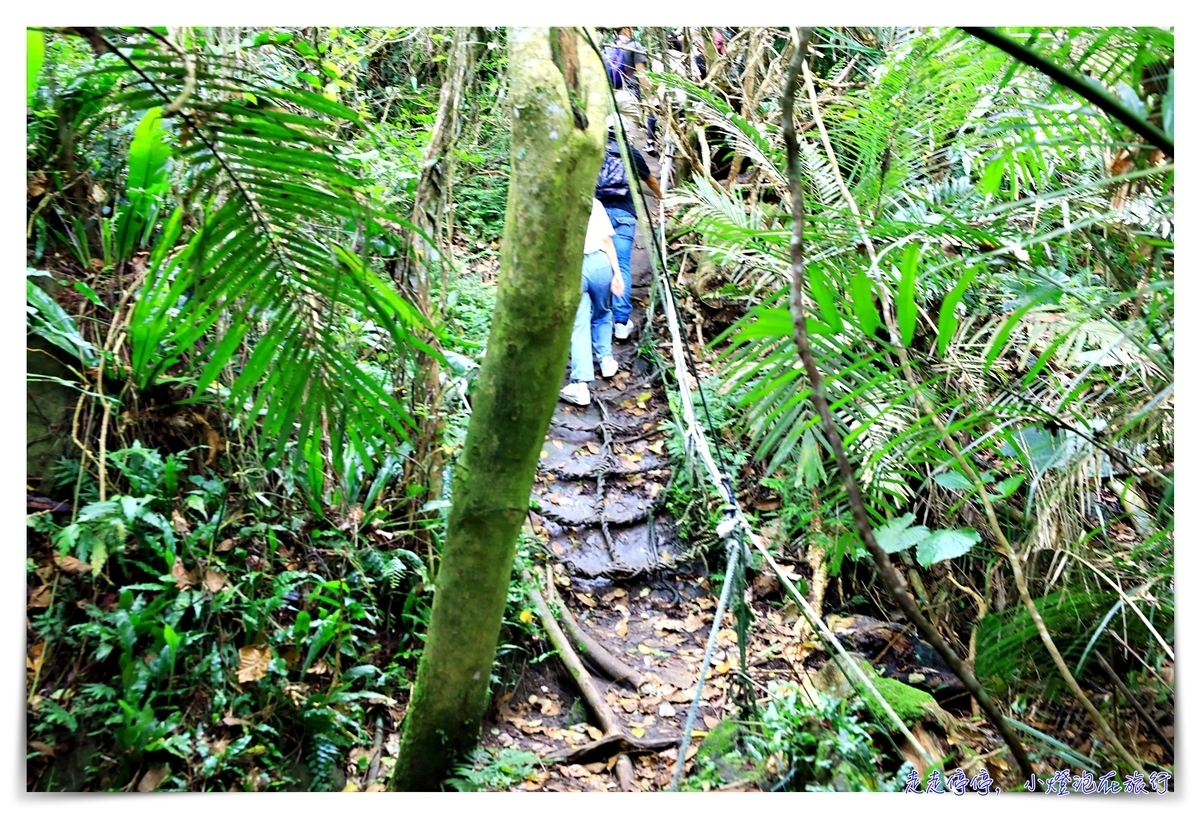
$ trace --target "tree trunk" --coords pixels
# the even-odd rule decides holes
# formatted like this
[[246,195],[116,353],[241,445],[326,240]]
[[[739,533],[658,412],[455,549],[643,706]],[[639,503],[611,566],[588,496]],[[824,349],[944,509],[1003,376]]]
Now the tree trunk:
[[511,29],[509,35],[512,112],[512,166],[497,298],[486,354],[479,376],[465,447],[455,472],[446,544],[437,577],[430,625],[406,719],[392,789],[436,790],[454,763],[476,744],[487,702],[490,678],[508,588],[516,539],[527,510],[538,459],[567,361],[570,331],[581,294],[582,248],[604,142],[605,78],[598,59],[574,29]]

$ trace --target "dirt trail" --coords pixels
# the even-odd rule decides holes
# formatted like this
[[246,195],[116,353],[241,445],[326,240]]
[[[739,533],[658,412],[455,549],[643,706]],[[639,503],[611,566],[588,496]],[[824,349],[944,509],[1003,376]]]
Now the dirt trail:
[[[680,737],[695,685],[716,602],[705,579],[681,564],[684,550],[662,505],[672,475],[662,424],[671,415],[658,373],[636,353],[648,301],[651,277],[645,232],[639,227],[632,256],[634,331],[627,341],[613,341],[620,370],[613,379],[592,381],[592,405],[580,408],[560,401],[550,424],[533,493],[538,510],[531,515],[532,524],[553,557],[556,589],[584,630],[649,680],[640,691],[609,681],[597,672],[593,677],[626,732],[639,738]],[[594,725],[589,728],[577,689],[554,659],[526,667],[512,693],[500,697],[483,732],[484,746],[526,748],[542,757],[567,751],[600,736]],[[616,757],[588,764],[548,765],[522,788],[553,790],[616,790],[616,779],[608,772]],[[696,726],[701,733],[724,711],[729,683],[721,676],[728,672],[735,638],[732,629],[722,634],[717,663],[720,674],[706,685],[704,708]],[[675,749],[633,758],[639,788],[664,789],[674,768]],[[646,155],[652,171],[658,173],[657,161]]]

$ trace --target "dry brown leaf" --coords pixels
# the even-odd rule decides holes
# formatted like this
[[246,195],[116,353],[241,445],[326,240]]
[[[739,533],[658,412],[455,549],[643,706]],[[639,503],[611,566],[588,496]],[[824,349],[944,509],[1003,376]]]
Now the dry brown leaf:
[[267,645],[259,645],[255,646],[246,646],[239,649],[239,659],[238,680],[240,684],[259,680],[266,676],[272,656],[271,648]]
[[46,190],[47,177],[43,171],[40,170],[35,173],[27,175],[27,196],[31,198],[41,196]]
[[595,726],[588,724],[586,727],[586,731],[593,740],[598,740],[603,738],[604,733]]
[[211,569],[206,569],[204,580],[204,584],[210,592],[215,593],[223,588],[227,578],[221,573]]
[[614,631],[615,635],[619,637],[623,637],[627,635],[628,631],[628,619],[623,619],[615,626]]
[[330,673],[331,669],[324,659],[320,659],[307,670],[307,674],[312,675],[326,675]]
[[149,769],[142,777],[137,786],[137,791],[142,792],[151,792],[158,788],[166,778],[169,772],[169,768],[165,765],[158,765]]
[[309,685],[302,683],[290,683],[284,686],[285,695],[286,693],[296,706],[301,706],[306,702]]
[[592,595],[587,593],[580,594],[574,594],[578,600],[585,605],[591,608],[595,608],[597,603]]
[[45,645],[44,641],[29,647],[27,654],[27,669],[35,671],[42,660]]
[[44,742],[35,740],[28,741],[28,747],[32,750],[41,753],[42,755],[51,757],[55,756],[55,749]]
[[49,606],[52,596],[52,585],[48,584],[44,584],[31,593],[27,604],[29,608],[45,608]]
[[593,441],[587,441],[585,445],[589,452],[593,454],[599,454],[600,450],[599,446]]
[[663,450],[664,442],[660,440],[646,446],[647,450],[657,455],[663,455]]
[[197,579],[194,571],[190,572],[186,570],[180,557],[176,556],[172,570],[172,574],[176,580],[176,587],[182,589],[196,584]]
[[73,556],[58,556],[56,555],[54,559],[56,565],[65,572],[73,574],[81,574],[90,572],[92,570],[90,565],[81,561]]
[[182,536],[187,536],[190,532],[190,527],[185,518],[181,515],[177,509],[173,509],[171,516],[171,523],[176,532]]
[[233,549],[234,545],[234,540],[232,538],[224,540],[216,546],[215,551],[219,553],[224,553]]

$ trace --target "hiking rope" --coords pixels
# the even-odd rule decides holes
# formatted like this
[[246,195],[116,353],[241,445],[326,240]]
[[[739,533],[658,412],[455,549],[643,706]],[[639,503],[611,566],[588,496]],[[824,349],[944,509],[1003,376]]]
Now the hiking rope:
[[[717,527],[717,537],[725,542],[728,555],[722,592],[715,612],[692,703],[689,709],[677,754],[676,767],[669,789],[677,792],[684,769],[706,678],[726,608],[735,585],[735,572],[745,573],[749,555],[746,540],[750,540],[779,578],[781,583],[828,647],[846,678],[854,677],[854,689],[862,695],[859,685],[872,694],[881,709],[927,764],[933,766],[935,762],[861,668],[783,571],[751,527],[740,506],[721,451],[704,392],[690,347],[683,342],[680,327],[682,319],[667,269],[665,234],[665,206],[659,197],[659,242],[655,243],[647,205],[630,155],[624,121],[617,107],[614,89],[609,84],[609,99],[620,137],[617,141],[632,192],[636,185],[639,195],[632,197],[638,222],[656,252],[647,254],[652,263],[652,302],[655,289],[661,292],[670,337],[685,434],[685,449],[690,459],[698,455],[716,492],[726,500],[722,520]],[[711,447],[702,426],[698,424],[687,379],[689,373],[695,380],[708,431],[714,441]],[[666,169],[660,189],[665,193],[674,154],[670,133],[662,140]],[[582,28],[590,46],[603,64],[603,55],[587,28]],[[745,649],[744,640],[739,633],[740,647],[744,665]],[[745,605],[744,595],[740,594],[735,604]],[[739,672],[749,681],[745,666]]]

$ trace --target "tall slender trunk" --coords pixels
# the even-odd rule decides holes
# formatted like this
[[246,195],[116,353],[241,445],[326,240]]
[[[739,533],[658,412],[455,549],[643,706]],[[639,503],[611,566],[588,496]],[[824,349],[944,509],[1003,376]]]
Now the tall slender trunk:
[[496,304],[486,355],[480,371],[465,447],[455,471],[447,538],[437,579],[430,625],[404,728],[392,789],[433,791],[462,755],[476,744],[487,701],[489,683],[509,582],[516,539],[527,510],[538,459],[567,360],[570,331],[579,300],[583,243],[595,179],[603,156],[606,82],[598,59],[575,30],[514,29],[509,32],[512,112],[512,168]]

